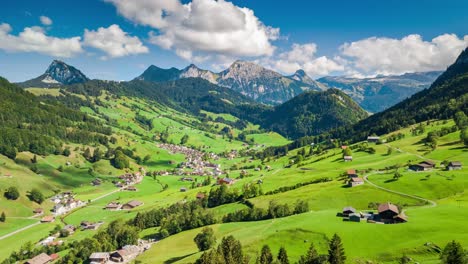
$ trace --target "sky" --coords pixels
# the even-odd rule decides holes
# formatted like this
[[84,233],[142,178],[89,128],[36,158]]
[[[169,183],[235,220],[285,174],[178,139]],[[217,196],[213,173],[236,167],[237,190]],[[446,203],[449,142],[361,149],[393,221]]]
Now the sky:
[[0,11],[0,75],[15,83],[36,77],[44,72],[53,59],[59,59],[78,68],[90,78],[114,80],[130,80],[139,75],[151,64],[164,68],[176,67],[183,68],[192,63],[202,68],[217,71],[225,69],[236,60],[250,60],[287,75],[301,68],[314,78],[330,75],[343,75],[357,77],[402,74],[408,72],[443,70],[453,62],[461,51],[468,46],[468,0],[389,0],[385,1],[365,0],[330,0],[326,1],[296,0],[281,1],[267,0],[87,0],[80,1],[16,0],[3,2]]

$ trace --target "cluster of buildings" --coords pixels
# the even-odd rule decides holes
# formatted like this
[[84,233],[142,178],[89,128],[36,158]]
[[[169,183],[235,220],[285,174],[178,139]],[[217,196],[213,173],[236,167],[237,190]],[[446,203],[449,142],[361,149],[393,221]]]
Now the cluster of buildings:
[[402,211],[401,213],[399,209],[396,205],[389,203],[383,203],[378,206],[377,214],[371,211],[369,212],[359,212],[354,208],[350,206],[343,208],[341,215],[344,221],[358,222],[365,221],[369,223],[391,224],[402,223],[407,222],[407,217]]
[[75,199],[74,194],[70,191],[68,192],[64,192],[56,195],[51,198],[50,200],[55,204],[52,210],[55,216],[61,215],[66,213],[74,209],[85,205],[86,203],[80,200]]
[[138,245],[127,245],[118,250],[111,252],[95,252],[90,255],[89,260],[89,264],[101,264],[122,263],[128,263],[134,259],[140,254],[150,248],[151,244],[147,243],[144,243],[140,241]]
[[132,201],[127,202],[129,203],[122,204],[118,202],[110,202],[103,208],[110,211],[125,210],[130,210],[142,205],[144,203],[136,200],[132,200]]
[[143,179],[144,175],[146,175],[146,171],[142,166],[141,168],[140,166],[139,171],[131,173],[126,173],[117,177],[122,181],[120,181],[114,184],[118,187],[122,187],[125,186],[132,185],[140,183]]
[[96,222],[82,221],[80,224],[81,230],[97,230],[104,222],[102,221]]
[[364,183],[364,179],[360,177],[358,177],[356,170],[352,169],[351,169],[347,171],[348,181],[348,186],[350,187],[354,187],[365,184]]
[[[409,166],[409,169],[413,171],[419,172],[420,171],[429,171],[435,168],[436,167],[436,163],[432,161],[426,160],[417,164],[413,164]],[[455,170],[461,170],[462,168],[462,163],[459,161],[451,161],[446,165],[445,169],[450,171]]]

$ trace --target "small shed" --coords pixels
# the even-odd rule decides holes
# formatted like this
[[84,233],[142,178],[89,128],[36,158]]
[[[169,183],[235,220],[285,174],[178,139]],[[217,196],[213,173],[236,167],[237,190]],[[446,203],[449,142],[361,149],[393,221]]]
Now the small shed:
[[353,213],[349,215],[349,221],[356,222],[360,222],[361,220],[361,215],[358,213]]
[[346,207],[344,207],[342,213],[343,216],[349,216],[351,214],[356,213],[356,209],[350,206]]
[[353,161],[353,157],[351,156],[344,156],[343,158],[345,162],[349,162]]
[[450,162],[447,166],[447,170],[461,170],[462,168],[462,163],[459,161],[454,161]]
[[356,178],[351,178],[348,182],[348,186],[351,187],[360,186],[358,185],[363,185],[364,183],[364,182],[363,178],[355,177]]

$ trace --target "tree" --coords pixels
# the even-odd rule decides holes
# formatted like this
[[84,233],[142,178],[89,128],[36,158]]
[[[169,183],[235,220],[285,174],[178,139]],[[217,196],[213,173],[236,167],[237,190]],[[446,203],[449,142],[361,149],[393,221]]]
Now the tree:
[[197,234],[194,239],[194,241],[200,251],[204,251],[210,249],[216,242],[216,237],[215,237],[213,229],[209,227],[204,227],[206,228],[203,228],[201,233]]
[[261,264],[271,264],[273,261],[273,255],[271,251],[271,250],[268,245],[264,245],[261,250],[261,255],[260,253],[259,261],[257,261]]
[[181,139],[180,144],[183,145],[187,143],[189,139],[189,137],[186,133]]
[[41,204],[45,199],[44,195],[38,190],[38,189],[34,188],[28,193],[28,198],[32,201],[37,202],[35,203]]
[[411,262],[411,258],[405,255],[403,255],[398,261],[399,264],[409,264]]
[[96,162],[100,161],[102,158],[103,154],[99,148],[96,148],[94,151],[93,156],[91,160],[93,163]]
[[459,242],[453,241],[447,244],[441,253],[440,258],[443,264],[467,264],[468,260],[467,255],[462,246]]
[[289,264],[289,261],[286,249],[282,246],[279,250],[277,258],[280,264]]
[[393,148],[389,147],[387,149],[387,154],[388,156],[392,154],[393,152]]
[[344,248],[342,244],[341,238],[336,234],[335,233],[329,244],[328,256],[328,260],[330,264],[344,264],[346,259]]
[[86,160],[90,160],[91,158],[91,150],[88,148],[86,148],[83,154],[83,156]]
[[344,149],[343,152],[343,157],[346,156],[352,156],[352,152],[350,148],[348,147]]
[[224,237],[222,240],[221,244],[219,245],[217,250],[224,260],[225,261],[220,263],[231,264],[236,264],[245,263],[245,259],[243,254],[241,242],[237,240],[231,235],[232,236]]
[[402,177],[402,174],[400,172],[396,171],[394,174],[393,179],[396,180],[397,180]]
[[31,162],[35,164],[36,162],[37,164],[37,157],[35,154],[31,160]]
[[112,160],[112,164],[115,168],[120,169],[128,168],[129,166],[129,161],[128,159],[122,151],[123,150],[118,149],[115,151],[115,155],[113,159]]
[[19,192],[17,188],[13,186],[11,186],[5,191],[4,196],[9,200],[14,200],[18,199],[20,195]]
[[4,212],[2,212],[2,214],[0,216],[0,222],[5,222],[6,220],[6,216]]
[[146,155],[143,159],[143,163],[147,163],[151,158],[151,156],[150,155]]
[[311,244],[306,254],[306,255],[301,256],[298,263],[301,264],[319,264],[323,263],[320,256],[319,255],[315,248],[314,244],[312,242]]
[[464,128],[461,132],[460,134],[460,138],[462,142],[465,146],[468,146],[468,128]]
[[67,157],[70,156],[71,152],[69,147],[68,147],[64,149],[62,154],[64,154],[62,155]]

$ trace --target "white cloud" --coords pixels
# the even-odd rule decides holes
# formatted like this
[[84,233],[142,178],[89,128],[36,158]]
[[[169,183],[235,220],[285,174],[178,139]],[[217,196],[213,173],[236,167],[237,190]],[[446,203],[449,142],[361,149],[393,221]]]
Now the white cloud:
[[9,24],[4,23],[0,25],[0,49],[10,52],[35,52],[49,55],[57,57],[72,57],[79,53],[83,52],[80,41],[81,37],[63,38],[51,37],[46,35],[44,29],[40,27],[27,27],[16,36],[9,33],[13,30]]
[[49,17],[45,16],[40,16],[40,20],[43,25],[48,26],[52,25],[53,23],[53,22]]
[[291,74],[300,69],[303,69],[309,76],[315,77],[327,75],[333,72],[337,72],[344,71],[344,66],[336,60],[325,57],[327,56],[316,57],[317,50],[317,46],[315,43],[297,44],[296,43],[292,45],[291,50],[280,53],[276,56],[260,60],[260,63],[264,64],[271,68],[286,74]]
[[143,45],[139,38],[130,36],[125,32],[117,25],[113,24],[107,28],[101,27],[96,30],[96,31],[85,29],[84,38],[83,44],[101,50],[106,53],[109,57],[113,58],[144,53],[148,53],[149,49]]
[[256,17],[253,11],[247,8],[242,8],[223,0],[194,0],[184,5],[178,0],[105,0],[115,5],[119,13],[128,19],[138,24],[147,25],[157,30],[157,33],[151,31],[149,37],[150,42],[163,48],[173,50],[183,58],[189,60],[194,58],[215,55],[246,57],[268,56],[273,54],[275,48],[271,42],[279,38],[279,29],[266,26]]
[[443,34],[429,41],[424,41],[420,35],[412,34],[401,39],[383,38],[374,37],[353,42],[343,44],[340,48],[342,55],[348,58],[351,67],[356,71],[365,75],[371,75],[382,74],[386,75],[393,74],[400,74],[408,72],[412,72],[438,70],[444,70],[448,65],[452,64],[463,49],[467,47],[468,43],[468,35],[460,39],[454,34]]

